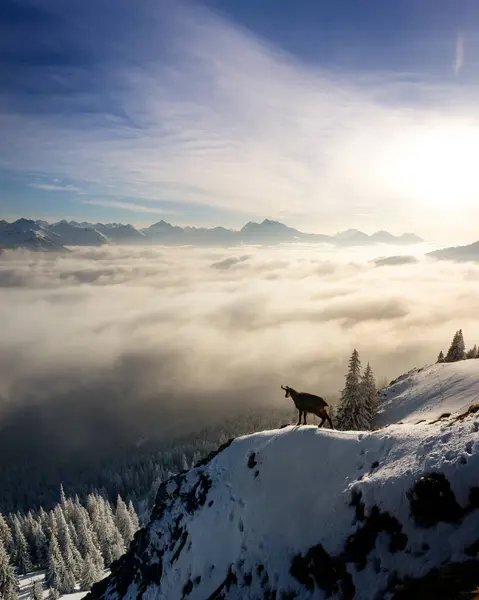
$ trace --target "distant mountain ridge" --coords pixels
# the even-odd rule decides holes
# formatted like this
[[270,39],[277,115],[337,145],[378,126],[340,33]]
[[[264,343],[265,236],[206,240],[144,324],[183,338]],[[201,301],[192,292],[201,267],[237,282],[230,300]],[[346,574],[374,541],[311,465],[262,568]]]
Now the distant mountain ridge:
[[479,240],[471,244],[462,246],[456,246],[444,248],[430,252],[426,255],[441,260],[450,260],[458,262],[467,261],[479,261]]
[[43,220],[33,220],[22,218],[10,223],[0,219],[0,248],[22,248],[41,251],[62,251],[68,246],[98,246],[110,244],[144,244],[181,245],[228,245],[255,244],[266,245],[296,242],[325,243],[340,247],[382,244],[406,245],[424,242],[421,238],[412,233],[395,236],[386,231],[379,231],[371,235],[352,229],[332,235],[305,233],[277,221],[266,219],[259,223],[250,221],[243,226],[241,230],[233,230],[219,226],[211,228],[188,226],[182,227],[170,224],[162,220],[146,228],[138,229],[129,224],[113,223],[104,224],[63,220],[55,223],[49,223]]

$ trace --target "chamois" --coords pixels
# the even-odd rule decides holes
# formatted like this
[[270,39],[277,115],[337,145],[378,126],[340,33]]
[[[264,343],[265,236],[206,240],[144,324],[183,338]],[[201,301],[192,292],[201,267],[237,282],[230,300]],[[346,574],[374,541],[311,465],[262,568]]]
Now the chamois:
[[326,419],[333,430],[334,428],[328,412],[328,403],[321,397],[309,393],[299,392],[288,386],[281,385],[281,389],[286,391],[285,398],[291,397],[299,413],[299,419],[297,425],[301,425],[301,418],[304,414],[304,423],[306,426],[306,419],[308,412],[316,415],[322,419],[318,427],[322,427]]

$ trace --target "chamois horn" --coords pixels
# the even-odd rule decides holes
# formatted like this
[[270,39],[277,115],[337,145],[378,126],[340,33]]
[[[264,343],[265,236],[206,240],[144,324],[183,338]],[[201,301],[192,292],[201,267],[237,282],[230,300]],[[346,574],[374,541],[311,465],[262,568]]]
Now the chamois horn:
[[288,391],[289,387],[287,386],[285,386],[281,385],[281,389],[285,390],[283,391]]

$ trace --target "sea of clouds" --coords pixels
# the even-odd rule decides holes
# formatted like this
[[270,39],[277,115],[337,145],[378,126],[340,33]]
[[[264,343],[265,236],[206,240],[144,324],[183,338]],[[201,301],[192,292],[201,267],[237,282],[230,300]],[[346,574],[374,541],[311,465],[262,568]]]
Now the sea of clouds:
[[479,264],[440,263],[419,255],[425,248],[416,249],[418,256],[377,263],[377,257],[411,253],[411,249],[373,248],[338,250],[321,246],[293,245],[289,246],[204,249],[187,247],[124,247],[76,248],[64,255],[5,252],[0,261],[0,419],[10,419],[20,411],[49,407],[43,422],[37,422],[38,428],[51,428],[51,436],[62,435],[57,421],[76,423],[69,441],[84,444],[92,435],[116,438],[165,432],[182,420],[194,428],[200,417],[218,419],[239,408],[289,405],[279,386],[285,384],[336,399],[343,385],[350,352],[357,347],[364,366],[369,360],[379,380],[389,380],[414,367],[434,362],[440,349],[446,350],[455,331],[462,327],[468,347],[479,342],[478,302]]

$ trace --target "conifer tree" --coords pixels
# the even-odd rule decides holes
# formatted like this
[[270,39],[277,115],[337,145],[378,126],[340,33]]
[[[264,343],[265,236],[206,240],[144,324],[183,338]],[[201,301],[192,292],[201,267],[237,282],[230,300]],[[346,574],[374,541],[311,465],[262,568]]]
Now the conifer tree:
[[60,504],[62,508],[63,509],[64,509],[67,503],[67,499],[64,491],[63,484],[62,482],[60,485]]
[[132,540],[136,529],[127,506],[119,494],[117,498],[117,503],[115,515],[115,522],[117,527],[120,532],[123,539],[125,545],[128,546]]
[[346,378],[346,383],[341,395],[340,404],[337,417],[337,425],[338,429],[349,430],[367,430],[370,426],[370,414],[364,397],[362,392],[361,379],[361,365],[358,352],[355,348],[349,361],[349,369]]
[[65,566],[63,562],[55,532],[51,530],[50,535],[50,542],[48,556],[48,562],[46,575],[45,579],[48,587],[53,588],[63,593],[64,587],[64,578]]
[[44,509],[43,507],[40,507],[40,509],[38,512],[38,520],[44,532],[48,531],[47,527],[48,523],[48,514]]
[[42,583],[40,579],[35,579],[32,584],[30,596],[32,600],[43,600],[43,588]]
[[437,363],[443,363],[445,362],[445,358],[442,350],[441,350],[437,358]]
[[66,567],[63,576],[63,584],[59,591],[63,594],[69,594],[75,592],[76,582],[73,573]]
[[368,363],[360,382],[361,392],[367,407],[369,422],[369,428],[371,428],[374,419],[378,408],[378,400],[376,384],[373,372],[369,362]]
[[48,538],[46,534],[43,529],[40,519],[35,521],[33,536],[33,543],[35,550],[35,554],[38,565],[42,568],[46,568],[48,555]]
[[82,559],[80,553],[73,543],[71,537],[69,528],[64,516],[62,506],[58,504],[55,510],[58,529],[58,540],[60,551],[66,570],[70,572],[73,578],[78,578],[80,574]]
[[80,589],[83,591],[87,591],[91,589],[92,585],[103,578],[103,570],[98,567],[94,558],[88,553],[82,563],[82,568],[80,576]]
[[456,332],[452,341],[449,349],[445,358],[445,362],[454,362],[464,360],[466,356],[465,349],[465,345],[463,337],[462,328]]
[[0,598],[3,600],[17,600],[18,594],[18,583],[13,566],[12,566],[3,541],[0,538]]
[[100,496],[92,497],[88,499],[92,510],[91,517],[94,530],[97,534],[105,566],[109,567],[113,561],[117,560],[125,551],[125,545],[121,534],[116,525],[110,503]]
[[12,535],[10,528],[5,519],[3,515],[0,512],[0,541],[4,541],[3,542],[7,551],[11,550],[13,540]]
[[137,513],[136,512],[132,501],[130,499],[128,506],[128,510],[132,524],[135,532],[139,529],[140,525]]
[[477,345],[474,345],[466,354],[466,358],[469,359],[476,359],[478,356],[478,352]]
[[104,563],[96,534],[93,529],[91,521],[88,512],[84,507],[80,506],[76,511],[78,543],[78,548],[84,561],[88,555],[98,569],[103,570],[104,566]]
[[14,550],[13,554],[14,558],[14,562],[20,574],[25,575],[32,569],[32,566],[29,548],[26,538],[22,530],[22,526],[19,519],[16,515],[13,520],[13,546]]
[[57,589],[53,588],[50,588],[49,591],[48,596],[48,600],[58,600],[60,596],[60,595]]
[[33,515],[31,511],[29,511],[23,525],[23,531],[28,543],[32,565],[37,566],[41,563],[42,555],[45,559],[45,552],[42,553],[41,542],[46,540],[37,539],[42,536],[41,535],[39,524]]

